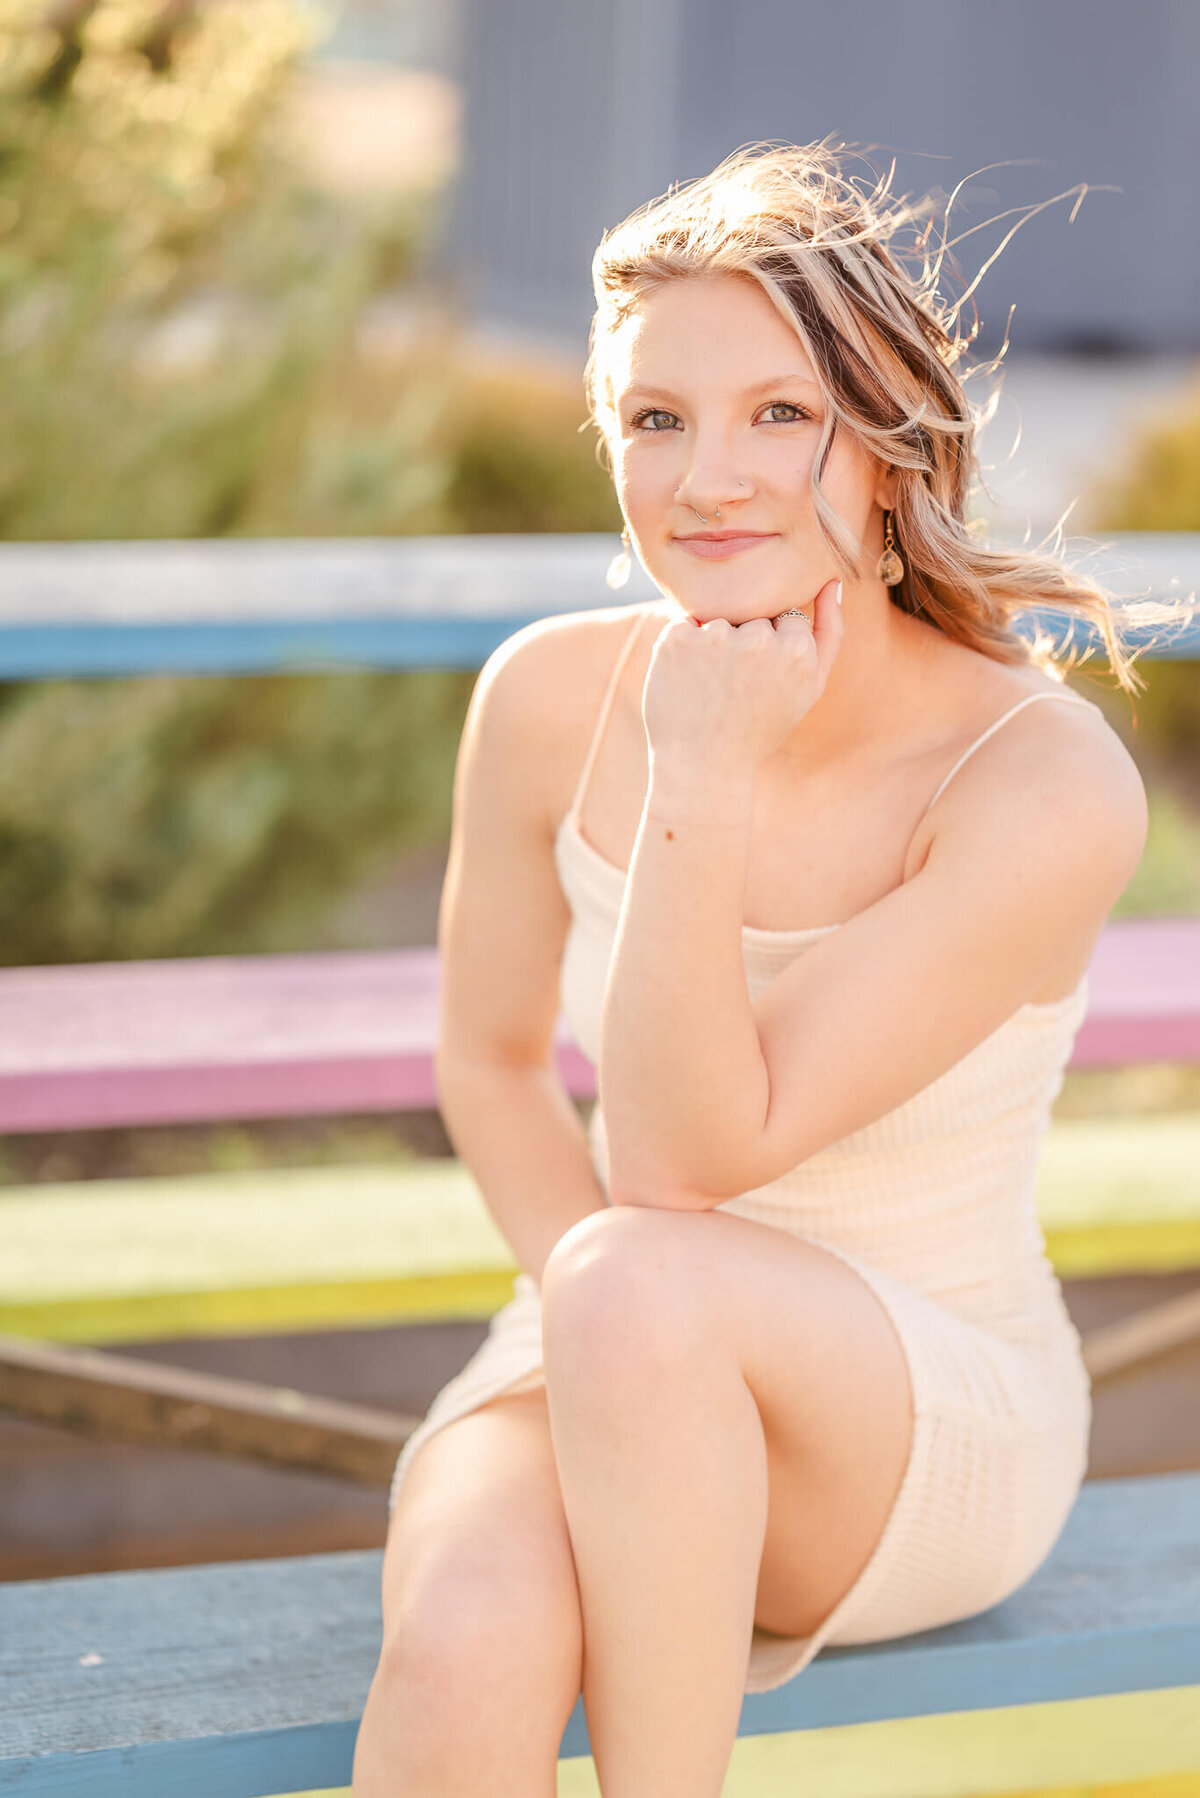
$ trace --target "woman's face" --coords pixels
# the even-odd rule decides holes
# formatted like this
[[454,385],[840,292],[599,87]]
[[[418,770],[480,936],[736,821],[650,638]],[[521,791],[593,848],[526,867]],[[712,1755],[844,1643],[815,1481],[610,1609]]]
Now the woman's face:
[[[798,338],[761,289],[749,279],[720,276],[669,280],[649,293],[610,338],[603,353],[617,419],[611,450],[617,494],[637,550],[654,583],[701,623],[722,616],[736,624],[798,606],[808,610],[825,581],[845,575],[817,525],[809,484],[825,411],[813,367]],[[881,466],[841,430],[835,435],[821,483],[826,498],[868,550],[868,580],[882,545],[881,507],[892,503]],[[747,533],[721,547],[702,541],[705,534]]]

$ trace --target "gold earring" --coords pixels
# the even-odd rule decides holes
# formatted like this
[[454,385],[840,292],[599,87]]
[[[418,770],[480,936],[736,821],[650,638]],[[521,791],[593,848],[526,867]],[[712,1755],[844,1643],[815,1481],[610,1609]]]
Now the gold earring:
[[622,549],[615,555],[610,563],[605,577],[607,586],[615,591],[625,586],[629,579],[631,570],[630,540],[627,526],[622,533]]
[[897,551],[892,525],[893,513],[889,510],[885,510],[885,548],[877,563],[877,575],[885,585],[891,587],[899,584],[905,577],[905,566]]

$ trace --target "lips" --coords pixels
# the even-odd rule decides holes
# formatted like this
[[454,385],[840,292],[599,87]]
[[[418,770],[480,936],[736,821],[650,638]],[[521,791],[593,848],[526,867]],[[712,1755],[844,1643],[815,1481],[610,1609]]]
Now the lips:
[[703,559],[722,559],[741,553],[763,543],[775,540],[776,533],[742,533],[730,532],[681,537],[674,539],[679,547]]

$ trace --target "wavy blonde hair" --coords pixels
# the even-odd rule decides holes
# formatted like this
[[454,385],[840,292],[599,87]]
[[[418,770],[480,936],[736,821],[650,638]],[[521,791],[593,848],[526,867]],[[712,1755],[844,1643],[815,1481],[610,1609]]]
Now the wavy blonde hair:
[[[956,365],[979,331],[963,336],[959,313],[996,253],[954,305],[939,299],[937,288],[949,247],[944,239],[931,260],[933,199],[911,204],[889,193],[894,166],[867,192],[843,175],[830,139],[807,145],[750,144],[733,151],[708,176],[674,186],[604,233],[591,264],[596,303],[584,376],[590,423],[599,430],[598,454],[608,450],[619,428],[602,354],[607,339],[656,285],[683,278],[726,274],[755,280],[798,336],[812,363],[825,400],[825,417],[810,479],[816,518],[836,557],[860,579],[862,546],[824,495],[820,481],[838,427],[898,474],[893,525],[907,573],[889,595],[903,611],[921,615],[952,638],[1008,663],[1033,662],[1059,679],[1078,656],[1055,662],[1054,640],[1038,627],[1031,641],[1012,626],[1015,616],[1040,604],[1084,617],[1100,630],[1115,677],[1129,693],[1146,687],[1121,641],[1126,620],[1137,625],[1178,621],[1188,601],[1122,601],[1061,557],[1061,524],[1056,550],[988,547],[965,517],[966,502],[978,476],[977,435],[999,404],[999,384],[982,409],[969,402]],[[918,272],[910,272],[890,245],[902,227],[917,225]],[[1007,349],[1007,327],[1000,354],[971,373],[994,373]]]

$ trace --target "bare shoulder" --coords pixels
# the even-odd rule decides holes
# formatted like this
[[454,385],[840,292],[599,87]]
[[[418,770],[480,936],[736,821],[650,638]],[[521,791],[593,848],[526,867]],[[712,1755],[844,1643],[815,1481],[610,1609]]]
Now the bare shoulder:
[[490,711],[495,735],[503,735],[514,763],[547,819],[556,819],[568,803],[564,783],[577,771],[591,727],[618,658],[636,623],[656,609],[655,601],[635,606],[621,605],[552,615],[520,628],[496,648],[481,669],[472,704]]
[[1097,703],[1066,703],[1070,690],[1048,675],[1027,671],[1009,689],[1005,706],[991,705],[994,717],[1031,694],[1059,695],[1059,702],[1024,706],[983,743],[948,787],[938,808],[937,836],[966,843],[994,830],[1029,853],[1040,844],[1078,856],[1081,875],[1087,869],[1097,902],[1107,910],[1126,887],[1144,851],[1148,825],[1148,807],[1144,781],[1132,755]]

